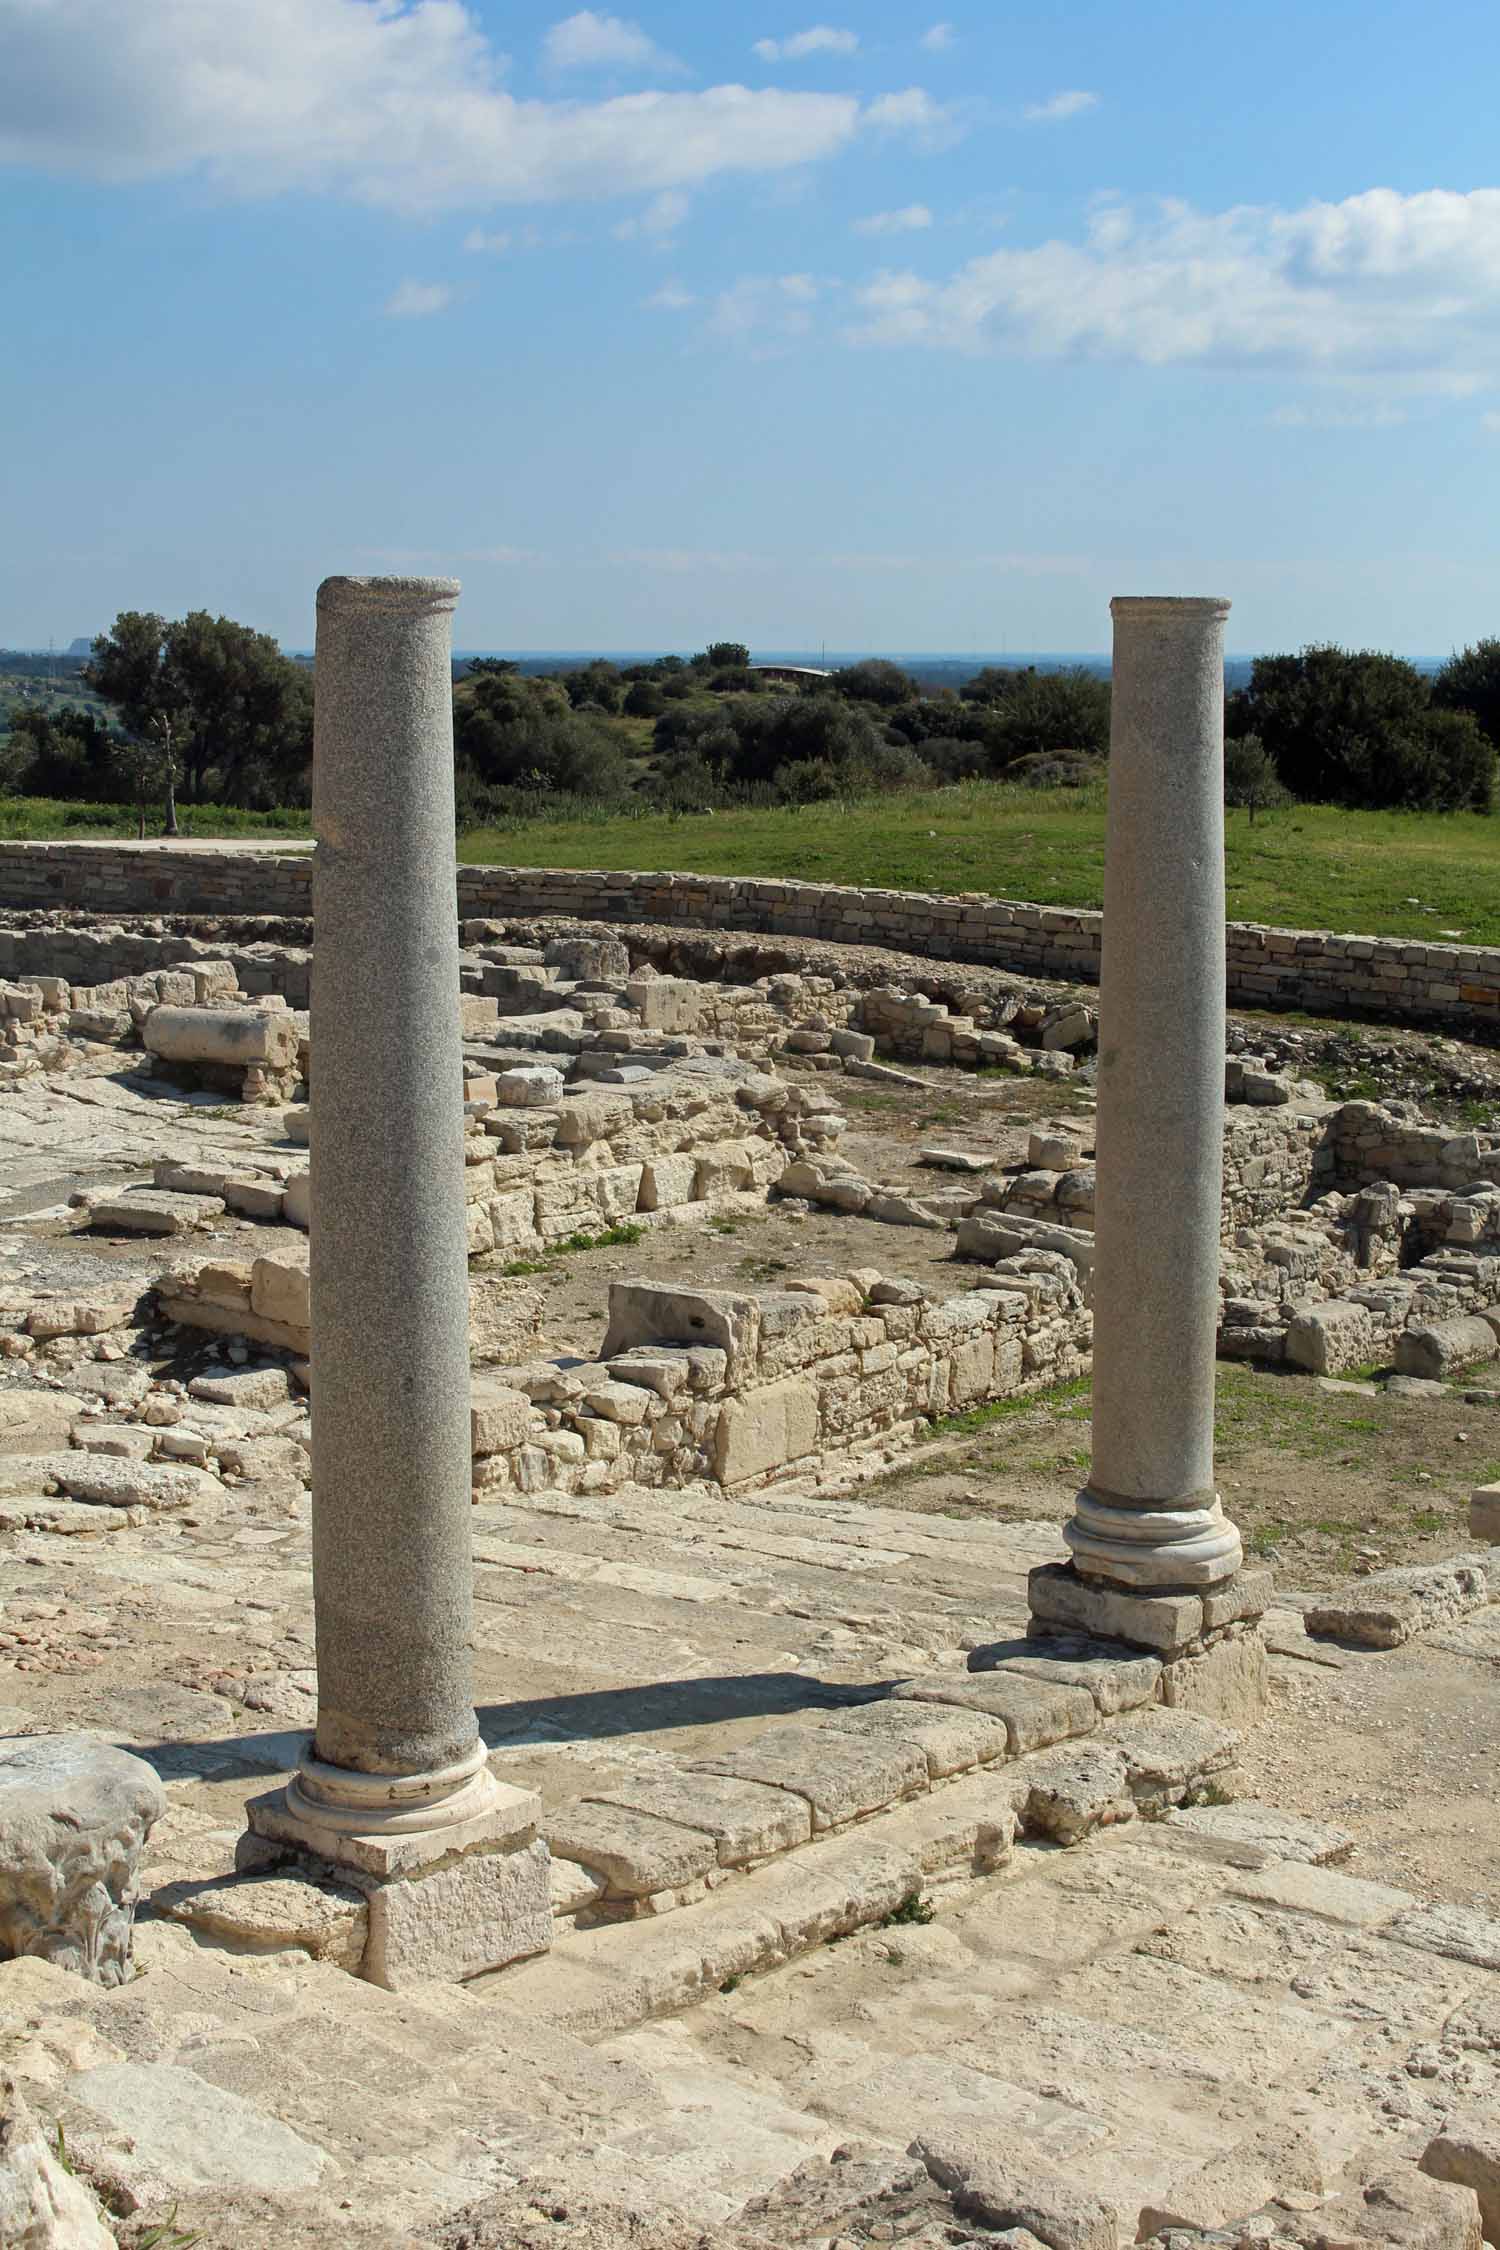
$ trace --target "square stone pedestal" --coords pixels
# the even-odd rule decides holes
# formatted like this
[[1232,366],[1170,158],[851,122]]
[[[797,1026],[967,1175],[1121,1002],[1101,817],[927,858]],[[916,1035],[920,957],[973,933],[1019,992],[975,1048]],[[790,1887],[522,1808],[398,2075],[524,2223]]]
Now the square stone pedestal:
[[373,1816],[368,1827],[355,1830],[318,1819],[318,1806],[294,1789],[273,1791],[247,1804],[248,1833],[237,1848],[237,1866],[244,1874],[292,1864],[324,1879],[331,1874],[365,1895],[369,1934],[358,1974],[387,1989],[398,1990],[429,1980],[461,1981],[549,1949],[552,1935],[548,1847],[536,1832],[541,1802],[533,1792],[494,1782],[484,1811],[415,1833],[381,1826]]
[[1070,1563],[1037,1566],[1029,1574],[1030,1637],[1039,1640],[1069,1630],[1152,1650],[1162,1659],[1161,1702],[1235,1725],[1254,1723],[1268,1697],[1268,1673],[1260,1620],[1271,1599],[1272,1579],[1267,1569],[1241,1569],[1233,1578],[1201,1591],[1153,1594],[1124,1589],[1081,1573]]

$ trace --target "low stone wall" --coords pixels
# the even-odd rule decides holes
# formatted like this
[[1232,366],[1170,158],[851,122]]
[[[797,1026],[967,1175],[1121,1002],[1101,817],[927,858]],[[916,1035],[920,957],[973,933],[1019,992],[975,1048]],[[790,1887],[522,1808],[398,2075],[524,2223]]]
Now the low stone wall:
[[1078,1273],[1066,1256],[1033,1251],[1005,1258],[964,1294],[934,1304],[920,1285],[864,1270],[847,1278],[795,1281],[775,1293],[691,1292],[639,1281],[611,1284],[608,1327],[597,1362],[547,1361],[496,1371],[474,1388],[475,1488],[480,1495],[499,1490],[609,1491],[624,1483],[656,1486],[706,1480],[740,1492],[793,1477],[846,1473],[859,1455],[897,1448],[929,1420],[995,1399],[1028,1393],[1087,1370],[1092,1331]]
[[[818,885],[762,878],[461,866],[457,871],[457,905],[462,916],[566,916],[772,933],[876,945],[940,959],[988,964],[1063,979],[1097,983],[1102,920],[1099,913],[986,898]],[[1231,1001],[1247,1007],[1359,1013],[1382,1019],[1446,1024],[1491,1036],[1500,1032],[1500,949],[1229,924],[1228,981]],[[98,914],[306,915],[311,909],[311,854],[304,851],[180,850],[6,842],[0,845],[0,908],[70,907]]]

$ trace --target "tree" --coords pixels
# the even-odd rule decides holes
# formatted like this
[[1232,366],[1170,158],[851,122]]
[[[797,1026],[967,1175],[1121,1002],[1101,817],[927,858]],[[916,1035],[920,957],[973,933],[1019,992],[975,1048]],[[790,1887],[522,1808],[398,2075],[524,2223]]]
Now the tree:
[[693,668],[710,672],[747,670],[750,662],[750,651],[746,644],[727,640],[710,643],[707,649],[692,659]]
[[1488,809],[1494,789],[1494,751],[1471,713],[1432,708],[1428,681],[1412,664],[1389,654],[1318,644],[1297,654],[1257,657],[1248,686],[1229,697],[1225,720],[1230,737],[1258,734],[1284,785],[1299,799],[1373,808]]
[[1435,675],[1430,686],[1433,706],[1450,710],[1470,711],[1492,744],[1500,748],[1500,638],[1485,638],[1452,655]]
[[848,700],[892,707],[909,702],[917,693],[916,682],[900,667],[885,659],[868,659],[837,670],[833,676],[834,686]]
[[662,690],[655,682],[645,679],[633,681],[625,692],[622,708],[627,716],[653,719],[659,717],[666,707],[666,700]]
[[71,709],[49,712],[36,707],[23,707],[13,713],[5,760],[4,781],[27,795],[108,803],[121,797],[123,784],[118,765],[119,744],[92,713]]
[[306,796],[312,726],[312,674],[283,655],[273,639],[226,618],[199,611],[171,623],[154,613],[121,612],[110,632],[96,639],[85,680],[117,709],[127,734],[161,743],[165,727],[193,802],[203,801],[211,781],[224,802],[263,806]]
[[1290,802],[1289,793],[1279,780],[1275,765],[1258,736],[1249,734],[1227,740],[1225,747],[1225,803],[1246,808],[1252,827],[1257,810],[1268,810]]
[[474,668],[455,696],[454,720],[456,760],[461,780],[484,789],[519,788],[601,797],[622,793],[628,782],[628,767],[606,721],[572,709],[565,688],[556,679],[523,677],[514,667]]

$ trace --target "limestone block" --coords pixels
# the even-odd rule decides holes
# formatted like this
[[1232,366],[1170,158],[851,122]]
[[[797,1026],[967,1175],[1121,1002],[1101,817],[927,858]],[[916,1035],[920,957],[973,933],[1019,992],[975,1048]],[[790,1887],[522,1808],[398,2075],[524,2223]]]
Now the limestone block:
[[1031,1615],[1044,1632],[1059,1625],[1175,1656],[1200,1638],[1203,1627],[1203,1599],[1196,1594],[1146,1596],[1125,1593],[1078,1575],[1070,1564],[1040,1564],[1028,1574]]
[[715,1841],[709,1833],[625,1804],[580,1799],[554,1808],[545,1817],[544,1826],[548,1847],[603,1874],[612,1894],[641,1898],[696,1883],[719,1864]]
[[643,1211],[657,1211],[693,1201],[699,1160],[690,1153],[655,1156],[646,1161],[642,1170],[638,1207]]
[[1078,1137],[1056,1128],[1041,1126],[1032,1130],[1029,1137],[1027,1161],[1030,1167],[1050,1172],[1065,1171],[1077,1164],[1082,1151],[1082,1142]]
[[1026,1679],[1087,1689],[1102,1716],[1112,1716],[1156,1699],[1163,1667],[1158,1657],[1080,1637],[1075,1641],[1010,1640],[977,1648],[969,1654],[970,1673],[1002,1669]]
[[1469,1522],[1470,1536],[1490,1544],[1500,1544],[1500,1484],[1490,1484],[1476,1488],[1470,1498]]
[[477,1201],[469,1201],[465,1209],[466,1254],[471,1258],[486,1254],[494,1248],[493,1225],[486,1205]]
[[256,1953],[296,1949],[357,1975],[367,1943],[368,1917],[365,1899],[359,1892],[296,1870],[284,1869],[277,1873],[245,1875],[222,1881],[170,1883],[152,1894],[153,1909],[198,1930],[219,1946]]
[[591,1794],[594,1801],[607,1806],[621,1807],[706,1834],[713,1842],[720,1866],[740,1865],[806,1844],[812,1835],[811,1809],[805,1799],[782,1789],[706,1773],[653,1772],[611,1784]]
[[188,1385],[189,1394],[204,1401],[231,1407],[266,1409],[286,1406],[290,1396],[290,1384],[286,1369],[279,1367],[246,1367],[193,1378]]
[[51,2145],[10,2077],[0,2078],[0,2241],[11,2250],[116,2250],[116,2236],[103,2222],[93,2193],[61,2160],[54,2133]]
[[101,1230],[148,1235],[174,1236],[190,1232],[223,1215],[225,1204],[219,1196],[192,1195],[144,1189],[113,1196],[91,1197],[85,1206],[88,1224]]
[[1161,1699],[1166,1706],[1196,1713],[1238,1727],[1253,1725],[1263,1713],[1269,1698],[1269,1674],[1264,1640],[1258,1630],[1219,1639],[1202,1653],[1181,1657],[1164,1665],[1161,1683]]
[[1117,1723],[1106,1739],[1124,1754],[1131,1789],[1139,1804],[1150,1810],[1181,1802],[1185,1792],[1233,1765],[1240,1738],[1234,1729],[1194,1715],[1155,1709],[1136,1712]]
[[113,1987],[127,1977],[140,1852],[147,1834],[166,1808],[166,1796],[153,1770],[142,1761],[84,1734],[6,1738],[0,1742],[0,1956],[36,1955],[94,1982]]
[[817,1450],[819,1431],[818,1392],[813,1384],[792,1376],[758,1388],[737,1399],[726,1399],[720,1409],[713,1442],[712,1473],[720,1484],[731,1486],[766,1474]]
[[474,1456],[485,1456],[503,1452],[525,1442],[531,1427],[532,1403],[525,1393],[476,1374],[471,1380],[471,1446]]
[[1500,1970],[1500,1921],[1466,1907],[1443,1904],[1414,1908],[1401,1914],[1387,1933],[1396,1942],[1489,1971]]
[[[171,1512],[191,1506],[204,1507],[222,1499],[222,1487],[207,1473],[187,1466],[170,1466],[77,1450],[39,1457],[24,1464],[35,1480],[53,1483],[74,1500],[127,1508],[140,1507],[156,1512]],[[19,1464],[6,1462],[6,1470],[14,1470]]]
[[693,1199],[704,1200],[745,1190],[751,1185],[754,1158],[750,1147],[739,1141],[722,1141],[697,1148]]
[[724,1775],[790,1790],[806,1799],[812,1811],[814,1829],[820,1832],[863,1816],[927,1786],[927,1757],[916,1746],[896,1740],[867,1740],[830,1728],[789,1724],[766,1728],[749,1743],[693,1763],[691,1770]]
[[1009,1755],[1010,1732],[1003,1719],[978,1711],[890,1698],[835,1712],[827,1723],[842,1732],[879,1739],[887,1737],[911,1743],[922,1750],[931,1780],[939,1780]]
[[557,1141],[560,1146],[575,1149],[589,1146],[599,1140],[608,1140],[614,1132],[630,1127],[634,1113],[627,1097],[596,1092],[582,1093],[574,1091],[568,1094],[562,1103],[557,1126]]
[[565,1082],[561,1072],[547,1065],[521,1065],[495,1073],[496,1105],[501,1108],[540,1109],[556,1107],[562,1102]]
[[622,986],[630,976],[629,949],[622,940],[605,937],[578,936],[548,940],[541,958],[547,966],[558,968],[566,980],[612,986]]
[[1500,1351],[1500,1339],[1489,1322],[1477,1316],[1455,1319],[1407,1329],[1396,1342],[1395,1367],[1403,1375],[1437,1381],[1464,1364],[1493,1359]]
[[701,987],[691,980],[659,976],[647,979],[632,979],[625,986],[626,1000],[638,1012],[644,1029],[672,1033],[690,1032],[697,1029],[701,1020],[705,995]]
[[663,1344],[712,1347],[726,1354],[728,1380],[733,1381],[754,1368],[759,1336],[759,1308],[756,1299],[726,1291],[689,1291],[662,1284],[627,1280],[610,1284],[608,1328],[598,1356],[608,1361],[640,1345]]
[[493,1196],[487,1206],[491,1224],[493,1244],[496,1251],[509,1251],[534,1245],[536,1240],[534,1191],[528,1187]]
[[297,1027],[290,1011],[255,1008],[180,1007],[163,1005],[152,1008],[142,1027],[142,1041],[148,1051],[168,1060],[243,1068],[257,1066],[286,1071],[297,1061]]
[[1093,1730],[1099,1722],[1093,1695],[1086,1689],[1055,1682],[1030,1680],[1011,1673],[998,1671],[984,1674],[935,1674],[901,1683],[893,1692],[896,1699],[941,1704],[984,1713],[1004,1721],[1009,1732],[1011,1754],[1017,1756]]
[[1021,1821],[1028,1835],[1041,1835],[1063,1846],[1075,1845],[1099,1828],[1134,1819],[1137,1807],[1130,1789],[1126,1761],[1120,1749],[1108,1740],[1060,1745],[1027,1762],[1016,1777],[1025,1793],[1020,1806]]
[[1177,1808],[1165,1816],[1175,1832],[1191,1835],[1202,1855],[1230,1866],[1252,1869],[1295,1862],[1316,1866],[1332,1865],[1350,1857],[1356,1840],[1350,1832],[1302,1818],[1252,1800],[1234,1804]]
[[290,1250],[268,1257],[259,1257],[253,1262],[250,1285],[250,1308],[258,1317],[303,1330],[310,1326],[310,1297],[308,1259],[305,1250],[300,1257]]
[[607,1221],[614,1222],[627,1218],[638,1209],[643,1166],[639,1161],[606,1167],[593,1175],[595,1195],[601,1216]]
[[74,1335],[85,1336],[105,1333],[131,1320],[135,1313],[138,1300],[133,1293],[124,1298],[97,1300],[49,1299],[34,1305],[26,1320],[26,1332],[39,1341]]
[[1298,1307],[1285,1333],[1284,1357],[1293,1364],[1316,1374],[1329,1374],[1368,1362],[1375,1354],[1375,1322],[1369,1307],[1335,1298],[1318,1305]]
[[1303,1618],[1310,1635],[1349,1641],[1364,1647],[1395,1648],[1417,1633],[1453,1622],[1486,1604],[1490,1597],[1488,1567],[1481,1555],[1440,1563],[1411,1565],[1373,1574],[1309,1608]]
[[310,1171],[292,1174],[283,1185],[282,1219],[306,1232],[311,1228],[311,1186]]

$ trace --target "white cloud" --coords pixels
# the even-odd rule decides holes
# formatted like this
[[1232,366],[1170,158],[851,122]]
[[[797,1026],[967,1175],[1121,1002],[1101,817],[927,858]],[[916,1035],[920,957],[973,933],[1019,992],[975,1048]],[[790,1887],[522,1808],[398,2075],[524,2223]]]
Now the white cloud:
[[730,173],[773,174],[831,156],[851,143],[861,116],[854,96],[720,85],[699,91],[645,91],[598,102],[519,100],[503,89],[504,60],[459,0],[74,0],[0,0],[5,27],[0,89],[0,162],[34,165],[65,176],[124,182],[193,173],[221,191],[250,197],[309,190],[415,214],[598,194],[648,194]]
[[678,190],[667,190],[654,197],[641,213],[619,223],[611,230],[618,240],[644,240],[657,249],[667,249],[691,209],[690,197]]
[[603,558],[605,564],[694,576],[700,572],[781,569],[780,558],[740,551],[661,549],[636,549],[608,553]]
[[1339,377],[1380,377],[1385,394],[1401,388],[1463,396],[1492,381],[1500,337],[1500,190],[1398,192],[1376,188],[1337,203],[1313,202],[1293,211],[1257,205],[1203,214],[1176,200],[1143,207],[1112,200],[1094,208],[1082,243],[1054,240],[1024,250],[1001,249],[972,260],[945,282],[888,270],[858,293],[866,318],[855,339],[1044,358],[1297,369]]
[[928,229],[933,225],[933,216],[929,207],[918,202],[901,208],[872,214],[852,222],[852,231],[863,236],[885,236]]
[[1066,121],[1097,107],[1100,99],[1098,93],[1077,89],[1060,92],[1044,101],[1028,105],[1023,113],[1026,121],[1034,123],[1050,123]]
[[505,254],[512,247],[513,237],[509,231],[487,231],[475,226],[464,237],[462,247],[467,253]]
[[583,10],[552,26],[543,40],[543,58],[551,69],[610,68],[632,69],[671,62],[641,28],[616,16]]
[[820,24],[781,40],[763,38],[754,42],[752,51],[764,62],[800,60],[818,54],[853,55],[859,48],[859,37],[854,31]]
[[709,333],[726,338],[756,336],[781,340],[806,334],[812,326],[812,310],[823,286],[806,272],[775,276],[745,276],[715,296],[707,322]]
[[1378,429],[1398,426],[1408,421],[1407,411],[1389,403],[1375,403],[1370,405],[1298,406],[1282,406],[1269,417],[1273,427],[1324,430],[1335,429]]
[[450,285],[443,283],[425,283],[409,278],[403,280],[392,293],[382,308],[386,316],[394,318],[420,318],[432,316],[446,309],[453,299],[454,292]]
[[677,282],[664,284],[643,301],[648,308],[670,311],[682,311],[698,302],[696,295]]
[[922,48],[931,52],[941,52],[951,49],[956,41],[956,29],[950,22],[936,22],[922,36],[919,43]]
[[911,132],[930,146],[941,146],[958,135],[958,125],[954,113],[921,88],[914,87],[876,97],[867,105],[863,115],[864,125],[886,132]]
[[1500,433],[1500,412],[1491,411],[1481,415],[1481,427],[1487,431]]

